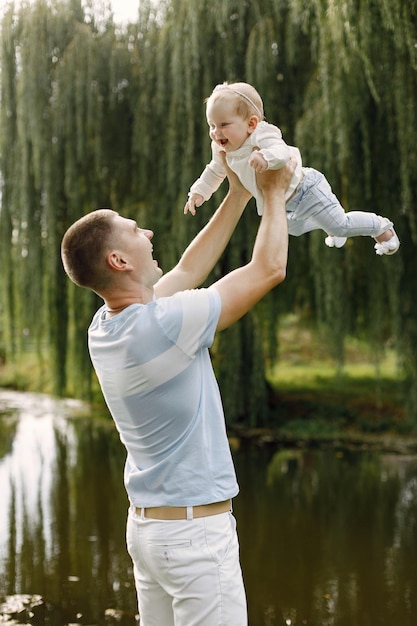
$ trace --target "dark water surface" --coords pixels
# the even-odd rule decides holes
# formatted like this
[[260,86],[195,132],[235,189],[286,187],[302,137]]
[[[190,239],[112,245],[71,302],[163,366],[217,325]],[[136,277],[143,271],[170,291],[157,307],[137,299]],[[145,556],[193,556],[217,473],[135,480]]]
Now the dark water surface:
[[[242,494],[234,501],[249,608],[250,626],[417,626],[417,457],[346,451],[341,449],[304,451],[249,446],[233,452]],[[15,594],[42,594],[53,608],[44,622],[56,626],[78,623],[83,625],[113,623],[115,614],[125,626],[135,625],[136,601],[131,568],[124,541],[127,501],[122,481],[125,454],[111,421],[100,416],[92,418],[78,402],[58,402],[46,396],[0,392],[0,596]]]

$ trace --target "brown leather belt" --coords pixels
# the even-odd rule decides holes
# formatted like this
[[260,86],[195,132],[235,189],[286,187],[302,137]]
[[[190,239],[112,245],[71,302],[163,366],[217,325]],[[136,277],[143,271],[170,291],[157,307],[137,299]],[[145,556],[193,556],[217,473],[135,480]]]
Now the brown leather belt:
[[191,518],[197,518],[215,515],[227,512],[231,510],[231,500],[227,500],[225,501],[191,507],[170,507],[166,506],[145,508],[137,507],[135,509],[137,515],[147,518],[162,520],[181,520]]

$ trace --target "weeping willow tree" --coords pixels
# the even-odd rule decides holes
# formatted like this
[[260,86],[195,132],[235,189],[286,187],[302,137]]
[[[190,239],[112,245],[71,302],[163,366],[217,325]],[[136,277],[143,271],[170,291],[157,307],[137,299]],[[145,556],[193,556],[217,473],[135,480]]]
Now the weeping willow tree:
[[370,210],[389,217],[396,223],[402,242],[401,254],[394,257],[381,259],[375,256],[368,241],[351,240],[345,251],[344,268],[329,262],[330,251],[314,249],[317,237],[311,239],[316,299],[316,317],[334,330],[334,338],[343,349],[340,339],[348,332],[363,333],[372,342],[377,360],[385,343],[393,337],[405,371],[409,414],[415,419],[417,409],[415,340],[417,312],[413,294],[417,286],[415,272],[411,269],[415,264],[416,225],[417,103],[417,6],[411,3],[384,0],[377,4],[371,1],[357,2],[311,2],[307,10],[304,2],[292,2],[293,21],[297,21],[303,10],[303,30],[310,35],[315,69],[305,91],[305,111],[296,124],[297,143],[302,144],[305,157],[330,174],[339,196],[348,210]]
[[85,345],[85,332],[95,303],[92,294],[71,288],[63,278],[60,256],[60,240],[69,223],[94,207],[122,203],[130,192],[129,162],[131,119],[124,95],[132,71],[127,45],[118,46],[111,18],[104,23],[85,13],[79,0],[51,4],[41,1],[22,7],[16,16],[12,5],[7,11],[2,22],[1,90],[1,156],[3,187],[1,216],[2,256],[3,350],[6,359],[17,359],[35,345],[41,362],[46,360],[53,375],[53,389],[56,393],[71,392],[86,396],[90,391],[91,369]]
[[[79,0],[38,0],[15,11],[11,5],[3,17],[1,49],[1,148],[2,204],[0,216],[1,238],[1,335],[5,359],[18,359],[27,349],[37,352],[39,361],[51,362],[55,392],[89,396],[92,377],[85,342],[85,329],[98,302],[94,296],[70,285],[63,273],[59,256],[59,242],[68,224],[95,207],[110,206],[154,229],[157,255],[164,270],[173,265],[192,236],[201,228],[225,193],[225,186],[192,218],[181,213],[189,187],[211,154],[203,103],[217,82],[243,80],[253,83],[263,96],[267,120],[280,126],[287,142],[300,146],[305,164],[323,170],[347,209],[371,210],[394,219],[402,241],[401,253],[392,258],[377,259],[368,238],[354,239],[338,252],[324,247],[321,233],[291,239],[288,280],[234,327],[220,334],[213,353],[229,421],[243,417],[254,426],[267,418],[266,364],[276,357],[279,316],[297,307],[310,311],[342,369],[345,337],[350,333],[361,334],[373,343],[376,357],[388,339],[395,341],[408,383],[406,397],[412,415],[417,407],[417,343],[415,291],[416,194],[417,18],[415,5],[401,0],[364,1],[305,0],[196,0],[140,0],[138,20],[122,29],[116,27],[104,1],[97,10]],[[250,205],[215,273],[219,275],[249,259],[258,222],[254,205]]]

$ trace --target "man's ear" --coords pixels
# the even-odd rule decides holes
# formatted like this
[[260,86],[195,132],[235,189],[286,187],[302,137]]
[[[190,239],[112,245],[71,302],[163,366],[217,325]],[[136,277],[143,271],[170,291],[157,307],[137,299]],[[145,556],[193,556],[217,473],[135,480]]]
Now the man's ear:
[[123,257],[122,253],[116,250],[112,250],[114,251],[109,252],[106,258],[107,263],[109,267],[113,270],[118,271],[123,271],[130,270],[131,266],[127,260]]
[[256,128],[259,122],[259,118],[255,115],[253,115],[249,118],[248,123],[248,131],[250,135]]

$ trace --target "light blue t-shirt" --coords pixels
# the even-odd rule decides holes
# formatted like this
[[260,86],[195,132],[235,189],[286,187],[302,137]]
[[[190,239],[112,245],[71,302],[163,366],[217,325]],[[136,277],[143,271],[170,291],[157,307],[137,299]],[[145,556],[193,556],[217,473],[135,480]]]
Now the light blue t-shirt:
[[138,507],[165,506],[193,506],[226,500],[237,495],[238,489],[234,467],[227,438],[222,404],[208,349],[212,344],[221,308],[220,296],[215,289],[197,289],[178,293],[170,297],[157,299],[145,305],[133,304],[114,317],[105,320],[105,306],[101,307],[94,316],[88,332],[90,355],[106,401],[127,452],[125,471],[125,484],[130,502]]

